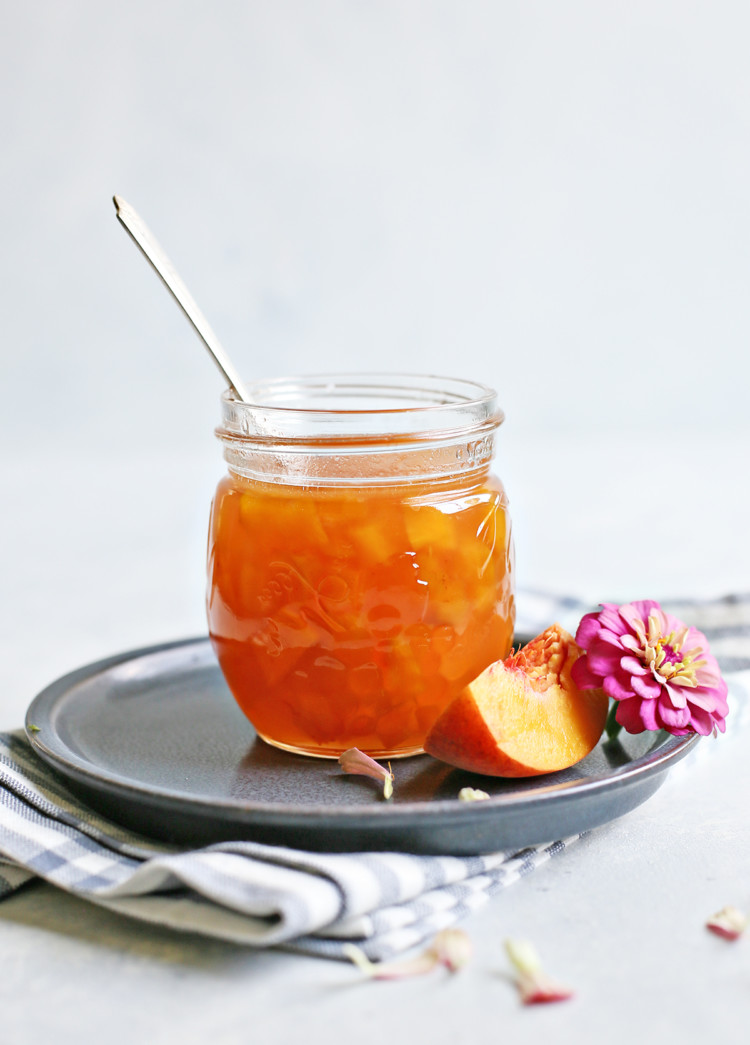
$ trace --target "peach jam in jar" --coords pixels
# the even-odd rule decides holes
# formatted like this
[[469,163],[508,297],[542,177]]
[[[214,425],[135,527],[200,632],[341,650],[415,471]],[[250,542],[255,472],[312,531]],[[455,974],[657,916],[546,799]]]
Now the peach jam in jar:
[[493,390],[464,380],[379,374],[322,376],[270,380],[252,385],[247,403],[224,394],[218,431],[229,473],[219,483],[212,507],[208,547],[208,618],[211,641],[229,688],[262,739],[280,748],[309,755],[335,757],[352,746],[380,759],[420,753],[427,732],[446,705],[488,665],[510,651],[514,627],[513,554],[506,494],[490,468],[496,431],[503,418]]

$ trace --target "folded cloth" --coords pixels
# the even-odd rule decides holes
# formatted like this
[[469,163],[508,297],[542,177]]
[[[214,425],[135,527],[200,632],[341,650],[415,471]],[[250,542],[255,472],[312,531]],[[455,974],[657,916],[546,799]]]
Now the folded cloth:
[[285,946],[310,954],[344,958],[344,942],[356,940],[371,959],[380,960],[415,945],[467,914],[490,896],[564,850],[574,838],[512,852],[469,857],[430,856],[396,853],[323,854],[249,842],[228,842],[188,851],[151,841],[110,822],[83,805],[35,755],[23,733],[0,734],[0,898],[8,894],[34,876],[112,910],[182,930],[198,932],[260,947]]
[[[0,734],[0,900],[33,878],[39,878],[87,900],[141,920],[261,947],[275,946],[333,958],[344,958],[346,942],[355,941],[372,960],[383,960],[416,945],[465,916],[503,888],[530,873],[578,839],[567,838],[513,852],[501,852],[470,857],[430,856],[401,853],[316,853],[250,842],[227,842],[189,851],[148,839],[112,823],[84,805],[35,754],[22,732]],[[667,606],[706,634],[722,667],[736,671],[750,669],[750,596],[735,596],[709,603]],[[589,607],[574,599],[527,593],[520,597],[519,630],[538,631],[556,619],[571,629]]]

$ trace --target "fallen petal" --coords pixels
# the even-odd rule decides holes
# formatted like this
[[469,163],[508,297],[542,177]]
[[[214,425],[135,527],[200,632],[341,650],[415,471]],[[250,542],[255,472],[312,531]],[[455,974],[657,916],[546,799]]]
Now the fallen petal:
[[385,799],[391,799],[393,792],[393,774],[389,766],[388,770],[357,748],[350,748],[339,757],[338,762],[344,772],[355,775],[364,775],[383,782],[383,791]]
[[438,933],[429,947],[419,955],[409,959],[375,963],[369,960],[363,950],[354,944],[345,944],[343,950],[345,954],[368,978],[380,980],[400,979],[424,974],[441,965],[453,973],[458,971],[469,961],[472,951],[471,943],[467,934],[462,929],[446,929]]
[[726,906],[710,918],[706,923],[706,928],[725,939],[730,940],[736,940],[741,936],[747,926],[748,920],[745,914],[733,906]]
[[469,962],[472,954],[472,947],[470,939],[465,931],[458,929],[444,929],[436,935],[430,949],[435,955],[438,962],[446,967],[452,972],[456,972]]
[[541,962],[533,945],[527,941],[510,939],[505,941],[506,951],[516,973],[516,982],[523,1004],[534,1004],[554,1002],[570,999],[574,993],[571,989],[550,979],[541,967]]
[[439,961],[435,953],[429,950],[413,958],[399,961],[381,962],[371,962],[362,949],[353,944],[345,944],[342,949],[344,953],[368,978],[379,980],[401,979],[423,974],[430,971],[438,965]]
[[573,997],[574,992],[569,988],[556,983],[548,979],[544,973],[540,973],[536,978],[529,978],[527,982],[522,982],[523,978],[519,977],[518,985],[523,1004],[536,1004],[563,1001]]
[[460,789],[458,795],[459,801],[470,802],[479,801],[489,799],[490,795],[485,791],[471,787],[465,787]]

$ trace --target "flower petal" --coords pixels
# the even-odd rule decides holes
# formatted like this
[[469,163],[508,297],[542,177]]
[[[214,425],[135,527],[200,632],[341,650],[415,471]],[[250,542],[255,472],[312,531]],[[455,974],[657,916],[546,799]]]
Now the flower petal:
[[670,706],[676,709],[682,709],[687,707],[688,700],[687,691],[685,687],[670,683],[666,683],[663,688],[664,694],[668,699]]
[[698,708],[706,712],[711,715],[716,715],[719,717],[725,717],[728,712],[728,706],[725,700],[721,701],[715,699],[713,691],[707,691],[699,689],[691,689],[687,691],[687,703],[693,708]]
[[[671,614],[662,610],[661,612],[664,620],[664,634],[667,635],[673,632],[677,637],[682,632],[689,634],[690,630],[695,631],[695,629],[691,629],[680,620]],[[686,641],[683,638],[683,646]],[[706,645],[705,640],[703,645]],[[694,646],[696,643],[692,643]]]
[[465,803],[490,799],[490,794],[483,790],[467,786],[460,789],[458,793],[458,799]]
[[426,973],[436,967],[439,962],[437,954],[430,950],[424,952],[412,958],[393,961],[373,962],[369,959],[361,948],[355,944],[345,943],[342,948],[344,955],[350,959],[368,978],[378,980],[400,979]]
[[663,724],[663,728],[670,732],[674,728],[685,728],[689,726],[691,722],[691,717],[690,710],[687,706],[680,708],[674,708],[667,697],[662,697],[658,702],[658,710]]
[[384,798],[388,800],[393,796],[393,783],[394,777],[390,767],[386,769],[366,754],[355,747],[349,749],[342,753],[338,760],[340,766],[345,773],[357,775],[364,775],[382,781]]
[[586,651],[591,641],[598,635],[600,628],[598,617],[598,613],[591,613],[584,616],[581,620],[576,631],[575,640],[578,646]]
[[687,633],[687,636],[685,641],[687,646],[694,646],[698,645],[707,651],[709,650],[709,642],[705,634],[697,628],[693,626],[689,626]]
[[640,640],[631,632],[627,632],[621,636],[620,642],[623,647],[637,654],[641,652],[642,648]]
[[646,668],[636,657],[629,655],[621,658],[620,664],[624,671],[631,675],[644,675],[648,673],[650,669]]
[[651,675],[640,676],[635,674],[631,677],[630,681],[633,692],[644,699],[654,699],[660,696],[662,691],[662,687],[656,679]]
[[633,626],[640,624],[641,626],[645,625],[651,612],[656,609],[660,609],[659,603],[653,600],[638,600],[619,607],[619,613],[622,618],[628,625]]
[[606,631],[600,631],[598,635],[592,640],[588,652],[589,665],[592,671],[601,675],[613,673],[619,665],[623,650],[616,636]]
[[602,608],[599,614],[599,620],[600,626],[606,629],[619,637],[629,632],[627,624],[622,618],[616,605],[612,604],[602,604]]
[[726,906],[706,922],[706,928],[727,940],[737,940],[747,927],[748,919],[746,915],[733,906]]
[[696,667],[696,676],[699,686],[710,688],[715,688],[721,690],[726,694],[727,686],[721,675],[720,670],[717,663],[710,656],[706,658],[706,663]]
[[588,657],[585,653],[575,661],[572,667],[571,672],[573,680],[579,689],[586,689],[599,688],[602,684],[602,676],[593,673],[590,668],[588,662]]
[[505,943],[507,954],[514,968],[516,984],[521,995],[521,999],[524,1004],[530,1004],[554,1002],[569,999],[573,994],[572,990],[552,981],[542,969],[538,954],[532,944],[527,941],[508,939]]
[[458,971],[470,960],[472,948],[468,935],[461,929],[444,929],[436,935],[431,946],[421,953],[412,958],[390,961],[372,962],[360,947],[351,943],[346,943],[343,948],[344,953],[368,978],[381,980],[398,979],[422,974],[430,971],[438,965],[444,965],[452,974]]
[[691,708],[690,724],[693,731],[703,736],[708,736],[712,731],[714,727],[714,721],[711,715],[702,709],[695,707]]
[[[657,603],[653,609],[649,613],[649,621],[655,621],[656,629],[658,634],[664,636],[668,635],[672,629],[669,624],[670,619],[667,615]],[[674,618],[671,618],[677,626],[681,623]]]
[[640,719],[647,730],[657,730],[663,727],[658,714],[658,700],[643,700],[640,704]]
[[641,733],[647,728],[641,717],[642,702],[636,698],[632,698],[627,700],[621,700],[617,706],[616,717],[616,721],[625,728],[627,732],[634,734]]
[[[626,700],[633,696],[633,692],[629,685],[623,681],[621,676],[613,674],[605,677],[601,683],[601,685],[606,695],[615,700]],[[629,677],[626,676],[627,682],[629,682]]]

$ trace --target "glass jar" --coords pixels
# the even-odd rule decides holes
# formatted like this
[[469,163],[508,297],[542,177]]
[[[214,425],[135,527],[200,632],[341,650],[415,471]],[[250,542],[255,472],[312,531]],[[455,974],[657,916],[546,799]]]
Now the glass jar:
[[335,757],[352,746],[380,759],[420,753],[429,728],[449,702],[489,664],[510,652],[514,627],[513,554],[506,494],[490,470],[496,430],[504,416],[491,389],[468,381],[423,376],[374,374],[321,376],[268,380],[250,386],[248,403],[224,394],[218,430],[229,472],[219,483],[212,506],[208,546],[208,623],[213,648],[235,699],[264,741],[283,749],[310,755]]

